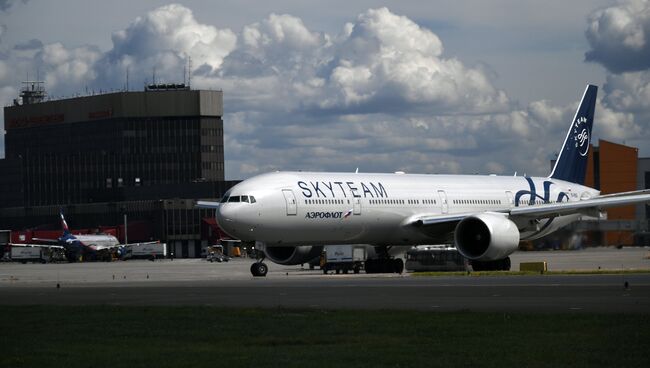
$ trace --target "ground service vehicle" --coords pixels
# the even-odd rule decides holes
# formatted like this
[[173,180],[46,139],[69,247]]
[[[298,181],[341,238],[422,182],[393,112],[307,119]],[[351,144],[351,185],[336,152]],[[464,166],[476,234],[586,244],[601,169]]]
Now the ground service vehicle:
[[129,244],[126,248],[125,254],[123,258],[125,260],[130,258],[135,259],[152,259],[152,260],[165,258],[167,255],[167,250],[166,243],[143,243],[139,244]]
[[324,247],[324,261],[321,266],[324,274],[326,274],[331,270],[335,271],[335,273],[347,273],[352,270],[355,274],[364,268],[364,263],[367,257],[366,250],[366,246],[360,245],[329,245]]
[[406,270],[416,272],[454,271],[466,271],[468,268],[468,260],[460,254],[456,248],[444,245],[438,246],[425,246],[414,247],[406,252]]
[[29,262],[36,262],[45,263],[48,261],[47,250],[41,247],[19,246],[12,246],[10,254],[12,260],[16,262],[26,263]]
[[228,262],[231,258],[224,254],[223,247],[222,245],[212,245],[214,246],[209,246],[207,249],[206,260],[210,262],[217,262],[219,263],[224,262]]

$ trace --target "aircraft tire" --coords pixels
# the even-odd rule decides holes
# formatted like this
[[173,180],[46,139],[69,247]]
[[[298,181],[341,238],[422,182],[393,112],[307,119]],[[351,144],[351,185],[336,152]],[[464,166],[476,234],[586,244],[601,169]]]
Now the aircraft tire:
[[397,258],[393,260],[393,264],[394,272],[400,274],[402,274],[404,269],[404,264],[402,259],[398,258]]
[[503,260],[502,259],[501,266],[502,266],[501,269],[505,271],[510,271],[511,267],[511,261],[510,257],[508,257]]
[[260,263],[258,267],[258,271],[260,275],[261,276],[265,277],[267,274],[268,270],[268,266],[264,263]]
[[369,259],[370,260],[366,260],[365,265],[365,270],[366,274],[370,274],[375,273],[375,266],[374,261]]
[[261,262],[255,262],[251,267],[251,272],[253,276],[258,277],[265,277],[268,271],[268,267],[265,263]]

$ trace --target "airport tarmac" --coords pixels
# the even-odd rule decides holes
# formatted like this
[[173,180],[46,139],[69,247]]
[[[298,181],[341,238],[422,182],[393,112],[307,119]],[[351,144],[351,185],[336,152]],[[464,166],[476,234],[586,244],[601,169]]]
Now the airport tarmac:
[[336,309],[340,308],[456,311],[561,312],[568,311],[646,313],[650,310],[650,260],[646,248],[600,248],[576,251],[519,252],[512,256],[514,269],[521,262],[547,260],[550,270],[599,269],[648,269],[649,274],[593,275],[551,275],[470,277],[464,276],[414,277],[409,274],[373,274],[323,275],[321,271],[304,269],[299,266],[282,266],[269,263],[270,272],[266,278],[253,278],[249,272],[250,259],[236,259],[227,263],[212,263],[197,259],[182,259],[158,261],[134,261],[103,263],[51,264],[0,263],[0,304],[125,305],[206,305],[226,307],[270,307]]

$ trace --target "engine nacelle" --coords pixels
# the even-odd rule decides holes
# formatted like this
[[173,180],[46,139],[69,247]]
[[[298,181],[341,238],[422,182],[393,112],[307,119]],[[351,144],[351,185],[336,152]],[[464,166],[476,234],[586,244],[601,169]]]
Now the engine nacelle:
[[460,221],[456,227],[454,235],[455,244],[459,252],[465,257],[471,260],[484,261],[500,260],[505,258],[516,250],[517,250],[520,238],[520,234],[516,224],[506,217],[502,215],[494,213],[484,213],[476,215],[470,216]]
[[267,246],[263,249],[268,259],[275,263],[283,265],[294,265],[306,263],[317,257],[319,257],[323,250],[323,246],[303,246],[291,247]]

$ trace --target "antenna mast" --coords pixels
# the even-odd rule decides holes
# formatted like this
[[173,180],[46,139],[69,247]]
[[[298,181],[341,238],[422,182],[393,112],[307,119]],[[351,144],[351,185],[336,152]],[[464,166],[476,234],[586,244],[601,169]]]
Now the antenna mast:
[[189,56],[188,59],[188,82],[187,84],[190,89],[191,87],[191,83],[192,67],[191,56]]

